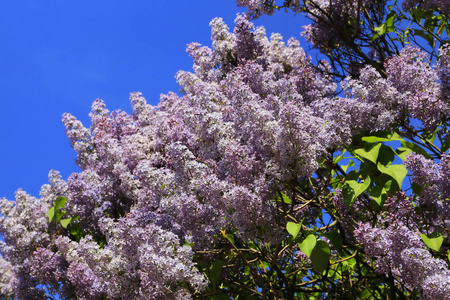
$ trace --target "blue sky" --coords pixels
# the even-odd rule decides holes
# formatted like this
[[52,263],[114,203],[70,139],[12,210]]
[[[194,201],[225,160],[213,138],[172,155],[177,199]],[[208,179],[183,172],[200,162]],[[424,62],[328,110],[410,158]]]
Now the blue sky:
[[[104,99],[109,110],[121,109],[130,113],[129,92],[141,91],[150,104],[157,105],[160,94],[179,90],[174,77],[178,70],[192,70],[192,61],[185,51],[187,44],[195,41],[207,46],[211,44],[209,22],[215,17],[222,17],[231,29],[237,14],[246,10],[237,7],[234,0],[180,0],[176,1],[158,0],[109,1],[103,0],[17,0],[0,2],[0,75],[1,107],[0,128],[2,135],[0,146],[0,196],[13,200],[15,190],[22,188],[33,196],[38,196],[41,185],[48,182],[48,172],[52,169],[60,171],[64,179],[79,170],[74,161],[76,154],[70,147],[61,119],[63,112],[70,112],[83,122],[86,127],[90,125],[88,115],[92,102],[97,98]],[[309,47],[300,35],[305,20],[303,16],[280,12],[271,17],[265,16],[255,22],[256,25],[264,25],[268,33],[281,32],[286,42],[291,35],[297,37],[305,48]]]

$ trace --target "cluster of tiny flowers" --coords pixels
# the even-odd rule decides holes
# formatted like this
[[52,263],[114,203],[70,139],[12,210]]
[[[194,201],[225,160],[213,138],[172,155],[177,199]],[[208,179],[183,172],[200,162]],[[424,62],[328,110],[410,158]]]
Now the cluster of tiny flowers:
[[[244,15],[238,15],[234,32],[230,32],[221,19],[211,21],[213,43],[212,49],[196,44],[188,45],[189,55],[193,58],[195,73],[179,72],[177,77],[183,96],[172,93],[162,96],[158,107],[151,107],[139,93],[131,94],[132,116],[120,111],[110,112],[100,99],[92,104],[91,127],[86,129],[73,115],[64,114],[63,120],[71,145],[78,152],[77,163],[83,172],[72,174],[65,182],[55,170],[49,173],[49,183],[42,187],[40,200],[19,191],[15,202],[1,200],[0,230],[6,242],[1,251],[5,261],[5,294],[12,292],[16,297],[27,298],[29,294],[43,295],[41,287],[64,298],[71,297],[94,299],[99,297],[136,299],[145,298],[171,299],[175,297],[189,298],[192,292],[203,290],[208,284],[193,262],[194,250],[210,248],[220,228],[237,228],[241,239],[251,239],[257,236],[268,242],[279,240],[285,236],[284,230],[276,225],[276,208],[273,199],[278,182],[311,175],[318,167],[318,160],[328,148],[348,142],[351,131],[350,124],[341,123],[342,129],[319,113],[316,104],[326,99],[333,103],[336,86],[331,79],[314,70],[297,40],[291,39],[286,45],[277,33],[268,39],[263,28],[255,28]],[[59,195],[69,199],[62,209],[66,218],[79,216],[67,229],[54,220],[49,224],[46,213]]]
[[448,103],[450,102],[450,45],[446,44],[439,49],[439,60],[437,64],[437,69],[440,82],[440,86],[442,99]]
[[19,280],[16,276],[16,274],[13,269],[13,267],[11,263],[0,256],[0,295],[2,299],[13,299],[14,297],[14,291],[16,286],[18,286],[18,280]]
[[[16,202],[0,200],[0,232],[5,240],[0,249],[5,261],[0,267],[6,271],[0,280],[7,283],[2,293],[13,294],[20,299],[44,299],[44,288],[64,298],[95,299],[101,297],[131,299],[188,299],[195,293],[204,290],[208,283],[193,261],[195,250],[210,250],[220,229],[233,229],[241,239],[251,240],[257,237],[261,243],[278,242],[286,236],[283,223],[279,226],[274,198],[276,190],[289,194],[282,182],[294,182],[315,172],[328,149],[343,147],[349,143],[353,134],[362,128],[372,131],[387,128],[396,117],[397,102],[391,96],[409,92],[424,102],[431,98],[413,93],[438,77],[433,77],[424,82],[415,80],[413,86],[383,79],[372,69],[363,70],[361,80],[347,82],[348,98],[336,97],[336,85],[326,73],[314,68],[297,40],[291,39],[285,44],[278,33],[268,39],[263,28],[255,28],[245,15],[238,15],[233,33],[219,17],[211,22],[212,48],[191,43],[187,50],[194,62],[194,73],[178,72],[177,79],[182,95],[171,93],[162,96],[158,107],[149,106],[139,92],[131,94],[132,116],[120,111],[110,112],[102,100],[97,100],[92,104],[91,127],[86,129],[73,115],[64,114],[63,120],[71,145],[78,152],[77,163],[83,171],[73,174],[65,181],[53,170],[49,175],[49,184],[43,186],[40,199],[34,198],[21,191],[16,192]],[[407,224],[393,222],[387,229],[361,227],[368,237],[360,237],[371,247],[370,238],[374,230],[385,230],[379,236],[392,243],[394,236],[409,239],[391,246],[397,249],[420,248]],[[54,220],[49,224],[46,214],[58,196],[66,197],[64,218],[77,217],[66,229]],[[399,63],[405,64],[405,77],[416,69],[407,52]],[[305,210],[300,212],[305,217],[318,215],[319,210]],[[372,254],[377,256],[381,250],[374,244]],[[419,77],[430,75],[424,70]],[[388,262],[379,266],[387,269]]]
[[314,23],[303,26],[304,32],[301,34],[315,47],[317,47],[325,52],[337,46],[342,46],[340,42],[340,35],[329,22],[333,22],[337,26],[342,28],[342,30],[354,30],[353,25],[347,23],[347,20],[355,18],[357,14],[358,5],[367,5],[374,1],[365,0],[360,3],[358,1],[340,0],[336,1],[320,0],[312,1],[307,5],[310,11],[310,17]]
[[429,0],[425,1],[415,0],[404,0],[402,3],[402,9],[405,11],[409,10],[417,6],[419,8],[425,10],[433,10],[446,13],[447,15],[450,14],[450,1],[448,0]]
[[[275,1],[273,0],[268,1],[266,0],[236,0],[238,6],[243,7],[248,7],[248,14],[254,18],[257,18],[264,14],[271,15],[272,15],[274,11],[272,6],[270,5],[273,5]],[[265,4],[270,4],[268,5]]]
[[[409,198],[403,192],[389,198],[385,203],[386,211],[378,216],[378,221],[376,225],[370,223],[360,223],[357,229],[353,233],[357,241],[364,244],[365,253],[369,259],[373,260],[377,268],[377,272],[382,273],[386,275],[391,274],[395,276],[397,280],[406,286],[421,291],[424,299],[440,299],[433,296],[436,295],[448,295],[450,292],[450,286],[444,286],[440,283],[450,281],[450,273],[446,262],[440,259],[434,258],[426,248],[420,237],[417,225],[418,216],[415,215],[414,207]],[[439,291],[431,287],[433,283],[440,286]],[[437,278],[441,278],[439,282],[432,282]]]
[[405,164],[408,169],[413,172],[413,182],[420,186],[422,188],[417,198],[417,203],[426,208],[424,211],[431,225],[439,227],[444,226],[444,228],[448,228],[450,221],[450,207],[448,199],[450,198],[450,187],[448,184],[448,178],[450,178],[450,156],[446,154],[443,155],[439,163],[437,163],[419,154],[413,154],[408,156]]
[[409,122],[414,118],[422,122],[424,129],[433,130],[439,125],[442,116],[450,113],[450,106],[445,100],[447,90],[441,79],[445,80],[448,56],[447,47],[441,50],[443,63],[433,68],[428,62],[426,54],[414,47],[405,47],[398,55],[388,60],[386,64],[387,79],[383,78],[373,67],[369,66],[362,69],[360,77],[356,79],[349,78],[343,85],[347,95],[362,103],[378,103],[375,107],[378,113],[378,119],[373,119],[375,123],[371,126],[379,130],[387,128],[394,119],[406,122],[405,126],[410,126]]

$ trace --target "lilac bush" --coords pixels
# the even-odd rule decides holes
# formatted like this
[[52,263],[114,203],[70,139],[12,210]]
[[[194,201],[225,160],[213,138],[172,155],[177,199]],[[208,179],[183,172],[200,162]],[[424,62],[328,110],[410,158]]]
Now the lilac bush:
[[[447,127],[449,110],[448,91],[449,52],[447,46],[441,47],[439,61],[433,65],[428,54],[412,45],[382,60],[362,60],[356,71],[347,68],[352,61],[341,61],[345,73],[336,74],[336,62],[323,60],[314,66],[296,38],[290,38],[286,44],[278,33],[267,37],[264,27],[255,28],[246,15],[238,15],[232,32],[220,17],[211,21],[212,48],[193,43],[186,48],[194,63],[192,72],[180,71],[176,76],[181,92],[162,95],[158,106],[150,106],[138,91],[130,95],[132,115],[119,111],[110,112],[102,100],[93,101],[89,129],[69,113],[64,114],[63,122],[81,172],[72,174],[66,181],[55,171],[49,172],[49,184],[43,185],[38,199],[18,190],[15,201],[0,200],[0,231],[5,241],[0,244],[0,292],[3,298],[34,299],[234,299],[241,295],[253,299],[292,299],[338,297],[385,299],[400,298],[450,299],[448,259],[448,208],[449,148]],[[329,0],[308,3],[307,11],[314,22],[307,29],[308,38],[326,53],[344,37],[321,21],[321,14],[352,23],[365,6],[371,15],[383,13],[383,4],[370,1],[339,1],[331,7]],[[262,13],[271,14],[275,8],[270,1],[238,1],[238,5],[247,5],[255,17]],[[405,176],[413,181],[413,191],[402,191]],[[287,1],[295,12],[303,11],[301,1]],[[389,141],[399,141],[403,147],[391,148]],[[350,161],[344,166],[344,152],[350,153]],[[350,47],[354,55],[370,55]],[[376,55],[393,54],[389,47]]]

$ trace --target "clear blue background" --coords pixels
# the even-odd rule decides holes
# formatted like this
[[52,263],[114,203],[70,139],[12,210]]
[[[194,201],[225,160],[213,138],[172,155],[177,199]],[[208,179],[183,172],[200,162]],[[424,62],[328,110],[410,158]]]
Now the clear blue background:
[[[222,17],[232,30],[237,13],[246,9],[237,7],[235,0],[180,0],[176,1],[158,0],[134,1],[116,0],[82,0],[16,0],[0,2],[0,112],[0,129],[2,134],[0,141],[0,196],[13,200],[15,190],[22,188],[33,196],[38,196],[41,185],[48,182],[48,172],[52,169],[60,171],[64,179],[79,170],[74,161],[76,154],[70,147],[61,119],[63,112],[71,112],[86,126],[90,125],[88,115],[92,102],[97,98],[104,99],[109,110],[121,109],[130,113],[129,92],[141,91],[149,103],[156,105],[159,101],[159,95],[170,91],[179,92],[174,76],[178,70],[192,70],[192,61],[185,50],[187,44],[195,41],[207,46],[211,44],[209,22],[215,17]],[[309,47],[300,36],[301,26],[307,22],[302,16],[281,11],[272,17],[264,16],[254,24],[265,26],[269,37],[272,32],[280,32],[286,42],[291,35],[297,37],[305,48]]]

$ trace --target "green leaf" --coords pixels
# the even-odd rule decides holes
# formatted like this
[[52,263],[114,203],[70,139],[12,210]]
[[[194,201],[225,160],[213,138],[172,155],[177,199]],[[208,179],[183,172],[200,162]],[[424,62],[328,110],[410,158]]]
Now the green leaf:
[[412,154],[412,150],[410,149],[405,148],[401,147],[400,147],[395,150],[395,151],[397,155],[400,159],[404,161],[408,155]]
[[222,270],[222,269],[225,264],[222,260],[216,260],[212,265],[209,274],[209,280],[211,281],[213,288],[213,290],[215,290],[217,285],[218,279]]
[[343,240],[341,234],[335,229],[333,230],[328,232],[323,235],[328,238],[332,244],[334,248],[335,249],[342,255],[344,255],[345,254],[343,250]]
[[287,204],[292,204],[292,202],[288,196],[283,193],[281,193],[282,197],[282,201]]
[[234,243],[234,235],[230,234],[226,234],[225,236],[233,245]]
[[445,152],[450,149],[450,138],[448,138],[442,143],[441,148],[442,149],[440,149],[442,153]]
[[399,188],[401,188],[402,184],[402,183],[408,172],[404,164],[398,165],[392,165],[384,166],[380,163],[378,163],[377,166],[378,170],[383,173],[388,175],[394,179],[397,183]]
[[329,245],[325,241],[319,240],[317,240],[317,242],[311,254],[310,258],[313,266],[319,273],[323,273],[326,269],[329,263],[330,253],[330,249]]
[[311,234],[307,236],[306,237],[299,245],[300,250],[309,258],[315,246],[317,241],[315,236]]
[[[437,133],[437,128],[436,131],[432,132],[426,131],[422,133],[422,135],[428,142],[433,143],[434,143]],[[420,140],[424,141],[423,139]]]
[[55,206],[54,204],[55,209],[58,209],[63,207],[67,201],[68,200],[64,197],[60,196],[61,197],[57,197],[55,201]]
[[72,221],[80,219],[79,218],[79,216],[73,216],[73,217],[65,219],[63,219],[60,221],[61,225],[63,228],[67,228],[67,227]]
[[345,203],[348,209],[350,209],[357,197],[365,191],[370,185],[370,181],[371,183],[370,177],[366,177],[364,181],[360,183],[359,183],[355,180],[346,180],[343,186],[342,193],[344,200]]
[[295,239],[300,231],[302,226],[302,221],[300,224],[292,222],[288,222],[286,228],[287,230],[293,237]]
[[441,234],[437,232],[433,232],[433,233],[429,235],[421,234],[421,238],[422,240],[425,244],[427,246],[431,249],[437,251],[439,251],[444,239],[444,238]]
[[395,31],[394,23],[396,16],[396,15],[395,11],[391,11],[388,15],[386,20],[384,24],[386,24],[386,30],[387,32],[391,32]]
[[429,159],[431,159],[431,157],[429,153],[419,146],[413,143],[406,141],[402,141],[401,143],[402,147],[409,149],[418,154],[420,154]]
[[390,164],[394,161],[396,153],[392,148],[392,147],[386,145],[382,145],[380,148],[379,154],[378,157],[378,163],[380,163],[384,166],[386,166]]
[[79,224],[75,223],[70,228],[70,233],[78,242],[84,235],[83,229],[80,226]]
[[376,164],[380,148],[382,144],[380,143],[376,143],[378,144],[370,144],[368,148],[368,149],[361,148],[357,149],[354,151],[357,155],[370,161]]
[[281,192],[281,198],[278,194],[274,200],[278,202],[283,202],[287,204],[292,204],[292,202],[288,196]]
[[374,34],[373,35],[371,40],[374,41],[380,36],[380,35],[376,33]]
[[72,218],[67,218],[69,219],[63,219],[60,221],[61,225],[63,228],[67,228],[68,225],[72,222]]
[[56,198],[54,206],[49,209],[47,213],[47,215],[49,219],[49,224],[54,218],[57,223],[60,219],[65,213],[60,210],[60,208],[64,206],[67,201],[68,200],[64,197],[60,196]]
[[393,7],[397,4],[397,0],[396,0],[393,2],[394,3],[388,6],[388,10],[391,11]]
[[334,156],[333,163],[336,164],[341,161],[344,157],[344,153],[347,151],[343,150],[344,151],[340,154],[342,155],[339,155],[335,157]]
[[395,194],[395,193],[398,189],[398,184],[394,181],[392,180],[388,180],[385,182],[384,189],[387,193]]
[[65,211],[60,211],[62,210],[58,209],[55,212],[55,217],[54,215],[55,222],[59,222],[60,220],[66,213]]
[[374,28],[374,31],[380,36],[385,34],[387,30],[387,25],[384,23],[379,26]]
[[416,195],[420,195],[422,190],[423,190],[423,187],[418,184],[414,182],[412,182],[411,185],[412,190]]
[[369,142],[367,143],[381,142],[400,141],[404,140],[396,133],[394,132],[380,132],[380,134],[378,134],[383,136],[368,136],[362,137],[362,141]]
[[54,217],[55,213],[55,207],[52,207],[48,210],[47,215],[49,219],[49,223],[51,222]]
[[418,29],[413,29],[415,35],[419,36],[423,38],[430,44],[434,43],[433,42],[433,36],[431,34],[427,33],[422,30]]
[[355,166],[355,164],[353,160],[349,160],[349,163],[346,165],[341,166],[341,168],[345,171],[343,172],[347,172],[348,168],[352,166]]
[[377,185],[371,189],[370,195],[375,201],[379,206],[381,206],[383,202],[387,199],[387,195],[386,191],[383,186],[379,185]]

